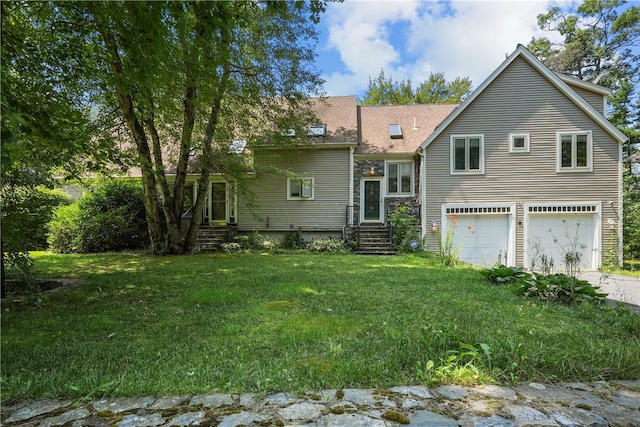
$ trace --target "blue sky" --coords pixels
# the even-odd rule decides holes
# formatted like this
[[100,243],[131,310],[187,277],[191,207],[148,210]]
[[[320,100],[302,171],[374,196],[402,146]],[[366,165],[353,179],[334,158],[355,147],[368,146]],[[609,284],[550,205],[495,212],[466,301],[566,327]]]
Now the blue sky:
[[571,2],[552,2],[541,0],[504,0],[500,1],[468,0],[439,1],[433,0],[345,0],[344,3],[330,3],[322,20],[320,37],[317,49],[317,67],[323,75],[327,95],[364,95],[370,77],[377,77],[381,69],[396,81],[410,79],[415,86],[425,80],[432,73],[443,72],[447,80],[465,76],[471,78],[474,88],[478,87],[518,44],[526,45],[533,37],[546,37],[558,40],[558,34],[540,31],[537,24],[537,15],[545,12],[553,5],[570,6]]

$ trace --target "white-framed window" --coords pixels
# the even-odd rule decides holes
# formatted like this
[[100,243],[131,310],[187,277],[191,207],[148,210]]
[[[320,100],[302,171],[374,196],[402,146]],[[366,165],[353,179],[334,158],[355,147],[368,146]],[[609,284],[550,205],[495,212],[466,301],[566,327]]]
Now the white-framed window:
[[557,172],[590,172],[593,170],[592,149],[592,131],[561,131],[557,133]]
[[515,134],[509,134],[509,142],[510,140],[509,152],[516,153],[526,153],[530,151],[530,134],[526,133],[521,133]]
[[314,178],[287,178],[287,200],[314,200]]
[[413,162],[409,161],[410,162],[387,162],[387,194],[400,195],[409,195],[413,194]]
[[484,135],[452,135],[450,142],[450,174],[484,174]]

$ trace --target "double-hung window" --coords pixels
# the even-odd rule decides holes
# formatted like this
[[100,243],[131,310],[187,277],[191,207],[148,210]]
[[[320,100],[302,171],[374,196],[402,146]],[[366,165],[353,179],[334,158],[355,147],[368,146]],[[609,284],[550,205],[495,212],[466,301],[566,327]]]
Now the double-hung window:
[[387,165],[387,193],[397,195],[411,195],[413,192],[413,162],[389,162]]
[[314,197],[314,178],[289,178],[287,181],[287,200],[312,200]]
[[450,170],[451,174],[484,174],[484,135],[452,135],[451,138],[450,156],[451,160],[450,165]]
[[590,172],[593,170],[592,151],[592,135],[591,131],[580,131],[576,132],[557,132],[557,168],[558,172]]

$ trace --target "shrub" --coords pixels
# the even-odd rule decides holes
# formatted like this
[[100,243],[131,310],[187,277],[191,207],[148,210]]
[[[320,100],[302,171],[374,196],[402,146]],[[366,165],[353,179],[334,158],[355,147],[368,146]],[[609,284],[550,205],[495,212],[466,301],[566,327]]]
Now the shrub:
[[390,214],[390,219],[393,229],[393,245],[396,250],[400,252],[407,252],[412,251],[418,248],[420,240],[419,236],[419,232],[416,226],[416,219],[412,214],[409,207],[396,203],[394,211]]
[[491,283],[499,285],[513,283],[521,280],[530,278],[532,274],[525,272],[522,268],[516,267],[508,267],[504,265],[499,265],[490,269],[486,269],[481,272],[487,279]]
[[340,238],[318,238],[312,240],[307,249],[313,253],[344,253],[348,251],[347,247],[344,240]]
[[304,246],[304,242],[302,238],[302,233],[299,227],[298,230],[285,233],[282,242],[281,247],[284,249],[299,249]]
[[533,297],[546,302],[554,302],[566,304],[585,302],[592,302],[601,303],[605,301],[607,294],[598,292],[599,288],[592,285],[587,281],[578,279],[561,273],[546,275],[539,275],[519,281],[516,290],[517,293],[528,297]]
[[50,233],[49,243],[51,251],[65,253],[74,252],[89,253],[127,250],[145,248],[149,242],[148,231],[145,214],[142,187],[137,183],[126,181],[112,181],[96,189],[94,193],[87,193],[80,198],[73,207],[58,210],[54,218],[49,225]]

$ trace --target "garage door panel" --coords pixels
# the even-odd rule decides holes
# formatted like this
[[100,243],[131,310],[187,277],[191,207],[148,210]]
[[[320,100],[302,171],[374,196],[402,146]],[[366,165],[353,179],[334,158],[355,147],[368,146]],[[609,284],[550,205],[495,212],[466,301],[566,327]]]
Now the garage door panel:
[[500,258],[504,259],[507,253],[509,241],[509,224],[507,215],[502,214],[500,215],[458,215],[450,225],[454,227],[454,248],[460,247],[460,251],[459,256],[462,261],[476,265],[490,267],[497,263]]
[[569,214],[530,214],[529,219],[527,241],[528,268],[533,260],[538,259],[543,255],[552,259],[556,271],[566,271],[565,256],[570,253],[580,253],[579,270],[588,270],[592,269],[595,253],[595,241],[596,219],[595,214]]

